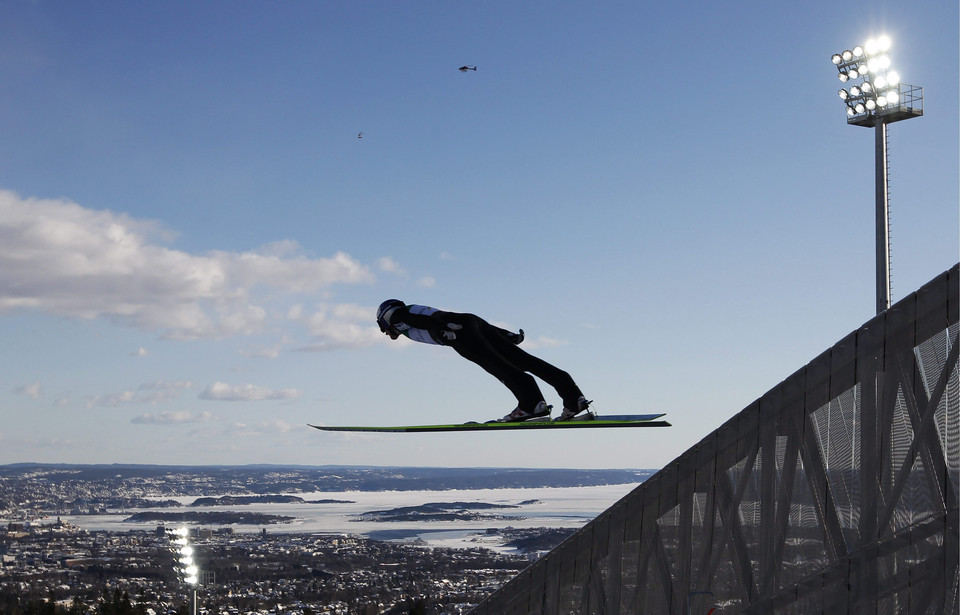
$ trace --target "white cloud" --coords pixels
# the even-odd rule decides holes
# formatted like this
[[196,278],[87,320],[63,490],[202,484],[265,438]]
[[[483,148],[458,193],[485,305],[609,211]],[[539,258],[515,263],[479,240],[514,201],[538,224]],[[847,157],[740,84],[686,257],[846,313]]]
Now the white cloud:
[[[0,314],[19,309],[35,310],[79,319],[108,318],[117,323],[179,339],[244,335],[263,330],[268,312],[255,293],[260,287],[283,293],[315,293],[337,284],[367,284],[375,279],[369,268],[342,251],[326,258],[308,258],[295,241],[274,242],[252,252],[211,251],[205,254],[191,254],[158,244],[171,238],[158,224],[111,212],[88,209],[67,200],[21,198],[11,191],[0,191]],[[392,259],[381,259],[377,266],[386,271],[403,271]]]
[[314,339],[312,344],[299,348],[299,350],[314,351],[325,351],[348,347],[365,347],[381,342],[384,337],[375,324],[376,308],[352,304],[327,305],[322,303],[313,314],[297,313],[298,319],[306,328]]
[[119,393],[98,395],[87,401],[86,408],[101,407],[115,407],[123,404],[136,403],[136,392],[132,391],[126,391]]
[[173,412],[164,412],[157,414],[146,413],[132,419],[130,423],[137,424],[166,425],[173,424],[196,423],[212,421],[216,419],[216,416],[207,412],[203,412],[195,415],[185,411],[175,411]]
[[287,389],[273,390],[250,384],[232,385],[221,382],[215,382],[198,395],[202,399],[220,401],[253,401],[294,399],[301,396],[301,392],[295,389]]
[[388,273],[399,275],[405,275],[406,271],[394,260],[390,257],[382,257],[377,260],[377,266],[379,270]]
[[33,399],[40,399],[43,397],[43,393],[41,384],[39,381],[31,384],[21,386],[14,389],[15,393],[29,397]]
[[171,402],[179,397],[180,391],[192,387],[192,383],[185,381],[158,381],[140,385],[137,390],[128,390],[122,392],[95,396],[87,401],[86,408],[101,407],[114,407],[124,405],[146,404],[155,405]]

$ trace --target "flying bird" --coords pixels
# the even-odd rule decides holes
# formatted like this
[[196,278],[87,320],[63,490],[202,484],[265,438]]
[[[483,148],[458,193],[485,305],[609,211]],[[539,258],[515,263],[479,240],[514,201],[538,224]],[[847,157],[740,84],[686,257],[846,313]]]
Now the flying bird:
[[466,72],[472,70],[472,71],[476,71],[478,67],[474,66],[470,66],[464,65],[465,66],[461,66],[458,70],[465,73]]
[[358,139],[362,139],[364,134],[362,131],[360,132],[359,132],[357,137]]

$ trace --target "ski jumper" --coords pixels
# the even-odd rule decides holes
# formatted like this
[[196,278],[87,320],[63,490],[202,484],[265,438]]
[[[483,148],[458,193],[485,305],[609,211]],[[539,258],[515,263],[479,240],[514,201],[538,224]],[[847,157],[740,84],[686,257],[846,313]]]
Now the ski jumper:
[[582,393],[568,373],[520,349],[511,339],[516,335],[490,324],[474,314],[441,311],[428,306],[411,305],[395,307],[384,315],[386,322],[399,333],[419,342],[449,346],[466,359],[478,365],[498,379],[514,394],[518,401],[518,409],[530,411],[545,398],[531,373],[551,385],[560,395],[566,408],[576,408]]

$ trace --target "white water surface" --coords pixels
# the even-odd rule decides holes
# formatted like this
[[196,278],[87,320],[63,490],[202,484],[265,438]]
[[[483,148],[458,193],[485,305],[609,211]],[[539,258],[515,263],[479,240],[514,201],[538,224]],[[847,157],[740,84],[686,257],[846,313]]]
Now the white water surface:
[[[343,491],[288,494],[302,498],[306,503],[262,504],[192,507],[195,496],[172,498],[184,505],[180,508],[129,509],[102,515],[60,515],[61,519],[83,529],[122,532],[130,530],[152,530],[163,523],[155,521],[140,523],[126,521],[131,515],[142,511],[183,512],[241,511],[295,517],[294,522],[264,525],[230,524],[234,532],[247,533],[266,531],[271,534],[290,533],[344,534],[422,541],[424,545],[461,548],[480,546],[502,551],[499,539],[483,534],[490,529],[551,527],[556,528],[579,528],[637,487],[639,483],[566,488],[450,490],[436,491]],[[363,513],[439,502],[473,502],[510,505],[517,508],[480,509],[471,512],[490,517],[472,521],[406,521],[398,522],[357,520]],[[337,503],[307,503],[314,500],[342,500]],[[220,526],[198,525],[217,530]]]

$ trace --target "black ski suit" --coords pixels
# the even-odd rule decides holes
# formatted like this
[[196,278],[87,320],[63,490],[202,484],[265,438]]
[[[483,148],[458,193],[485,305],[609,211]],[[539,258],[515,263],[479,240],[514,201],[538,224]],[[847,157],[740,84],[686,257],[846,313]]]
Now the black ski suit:
[[426,306],[410,305],[396,308],[389,318],[390,327],[398,333],[420,342],[437,344],[451,347],[461,356],[478,365],[498,379],[514,394],[518,401],[518,408],[524,411],[531,411],[545,398],[531,373],[556,388],[566,408],[577,408],[582,393],[568,373],[520,349],[514,342],[517,335],[492,325],[474,314],[441,311]]

